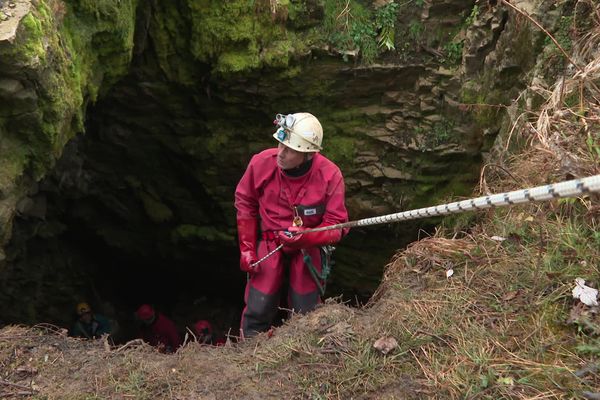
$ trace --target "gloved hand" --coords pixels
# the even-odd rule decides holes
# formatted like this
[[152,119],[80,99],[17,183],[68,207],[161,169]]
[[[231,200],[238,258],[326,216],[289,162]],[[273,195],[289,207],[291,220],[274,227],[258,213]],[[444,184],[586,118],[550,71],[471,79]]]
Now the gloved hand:
[[251,274],[257,272],[259,265],[252,267],[250,266],[258,260],[258,258],[254,251],[245,251],[241,252],[240,259],[240,267],[241,271],[247,272]]
[[258,220],[255,218],[238,218],[237,221],[238,234],[240,253],[240,269],[251,274],[258,272],[259,265],[252,267],[250,265],[257,261],[256,249],[258,237]]
[[[289,236],[284,232],[279,232],[279,239],[286,249],[303,249],[323,246],[336,243],[341,239],[341,230],[335,229],[316,232],[311,232],[304,234],[302,232],[308,229],[314,229],[312,228],[297,227],[293,226],[286,230],[294,235]],[[321,225],[316,228],[328,226],[329,225]]]

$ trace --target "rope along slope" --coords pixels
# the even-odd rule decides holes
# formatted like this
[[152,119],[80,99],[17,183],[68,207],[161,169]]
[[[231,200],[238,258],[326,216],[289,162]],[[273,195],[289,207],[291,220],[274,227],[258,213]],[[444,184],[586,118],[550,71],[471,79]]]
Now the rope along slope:
[[[473,210],[490,208],[530,202],[545,201],[558,198],[573,197],[583,194],[600,192],[600,174],[589,177],[571,180],[557,183],[481,197],[424,208],[412,210],[375,217],[367,218],[324,227],[304,230],[300,234],[360,226],[369,226],[450,214]],[[250,266],[255,266],[269,257],[284,246],[281,245]]]

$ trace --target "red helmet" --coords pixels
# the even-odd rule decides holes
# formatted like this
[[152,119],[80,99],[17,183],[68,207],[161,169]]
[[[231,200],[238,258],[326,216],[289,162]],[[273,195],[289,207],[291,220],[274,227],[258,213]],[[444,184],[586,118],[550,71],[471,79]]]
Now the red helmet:
[[193,325],[194,329],[197,334],[211,334],[212,332],[212,327],[210,323],[208,321],[204,320],[199,320]]
[[147,304],[144,304],[140,306],[136,312],[136,316],[141,320],[145,320],[144,321],[153,319],[155,315],[155,311],[154,310],[151,306]]

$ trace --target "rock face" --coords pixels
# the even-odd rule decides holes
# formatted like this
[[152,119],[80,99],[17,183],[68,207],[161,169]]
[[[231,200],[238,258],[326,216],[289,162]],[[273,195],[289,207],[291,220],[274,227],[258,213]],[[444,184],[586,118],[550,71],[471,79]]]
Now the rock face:
[[[88,1],[16,0],[11,16],[0,24],[0,250],[1,303],[10,304],[26,286],[32,296],[52,293],[66,305],[91,292],[85,277],[102,279],[108,268],[132,267],[131,280],[145,264],[158,274],[168,263],[185,275],[192,269],[212,286],[241,281],[237,268],[233,190],[253,152],[273,145],[271,121],[275,114],[311,110],[325,126],[324,154],[339,164],[346,178],[348,206],[352,220],[432,204],[450,195],[467,195],[476,182],[482,157],[501,127],[498,110],[481,109],[468,113],[462,103],[508,104],[524,86],[543,38],[505,8],[477,6],[474,1],[448,0],[406,3],[378,2],[373,11],[352,0],[350,13],[333,0],[292,2],[109,0]],[[376,287],[381,269],[393,251],[415,237],[416,225],[354,231],[340,247],[332,289],[368,294]],[[44,317],[57,320],[57,312],[37,308],[5,314],[7,319],[32,321]],[[544,11],[547,27],[560,15],[531,1],[513,2],[534,12]],[[30,283],[48,279],[51,270],[72,278],[60,287]],[[387,50],[382,44],[391,26],[395,50]],[[114,256],[101,262],[92,251]],[[111,296],[108,290],[96,296],[103,299]],[[73,264],[88,265],[82,273]]]
[[88,1],[73,7],[60,1],[40,1],[17,0],[3,3],[2,11],[3,19],[0,23],[0,147],[0,243],[4,245],[9,238],[16,206],[33,184],[49,172],[68,140],[84,130],[83,123],[87,102],[95,100],[100,89],[106,90],[112,82],[126,71],[131,57],[132,42],[127,38],[133,35],[134,7],[131,3],[105,9]]

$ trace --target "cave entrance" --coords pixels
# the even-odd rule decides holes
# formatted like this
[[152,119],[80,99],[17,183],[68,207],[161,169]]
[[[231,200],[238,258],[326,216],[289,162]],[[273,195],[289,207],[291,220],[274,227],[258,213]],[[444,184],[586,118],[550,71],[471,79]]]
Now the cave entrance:
[[88,255],[87,274],[88,284],[79,290],[85,298],[101,312],[118,322],[119,328],[114,341],[121,342],[132,339],[137,334],[137,324],[133,312],[142,304],[149,304],[172,319],[182,333],[196,321],[202,319],[211,321],[215,332],[221,336],[228,334],[238,336],[240,315],[243,305],[243,293],[246,277],[235,268],[238,262],[237,248],[233,246],[220,252],[206,251],[190,252],[187,248],[182,251],[188,253],[185,258],[177,259],[161,257],[148,250],[148,255],[132,254],[126,250],[110,246],[99,236],[74,220],[61,239],[66,247],[75,249]]
[[[2,311],[7,323],[52,323],[67,329],[75,319],[74,309],[77,303],[85,300],[96,311],[116,322],[119,328],[114,337],[115,342],[122,343],[135,337],[138,329],[133,312],[142,304],[147,303],[172,318],[182,333],[197,320],[206,319],[212,322],[217,335],[238,335],[246,276],[238,270],[238,250],[235,240],[213,243],[192,240],[187,242],[160,244],[149,234],[160,230],[147,227],[141,228],[119,220],[97,198],[56,186],[63,166],[59,165],[54,173],[40,184],[35,194],[29,197],[34,203],[45,198],[45,219],[23,214],[15,220],[14,233],[9,250],[11,262],[3,274],[3,296],[29,300],[13,302],[10,311]],[[382,270],[394,251],[382,237],[395,241],[398,236],[391,232],[355,229],[338,247],[333,270],[325,297],[337,297],[351,305],[365,304],[379,284]],[[349,258],[365,267],[358,269],[347,266]],[[286,313],[282,310],[276,322],[281,322]]]
[[[32,188],[20,205],[8,251],[8,268],[0,272],[2,323],[31,323],[48,322],[67,327],[73,321],[75,304],[86,300],[98,311],[117,321],[121,328],[118,341],[130,340],[135,332],[133,313],[140,304],[149,303],[172,318],[182,331],[198,319],[211,319],[219,332],[237,335],[246,279],[239,266],[233,198],[235,188],[251,156],[258,151],[272,146],[270,118],[282,109],[301,109],[301,104],[272,105],[245,87],[226,88],[216,85],[207,93],[166,81],[142,63],[87,110],[86,133],[78,136],[67,144],[53,171]],[[338,247],[326,297],[338,297],[352,305],[365,303],[379,284],[383,269],[397,250],[416,238],[421,226],[412,224],[352,230]]]

